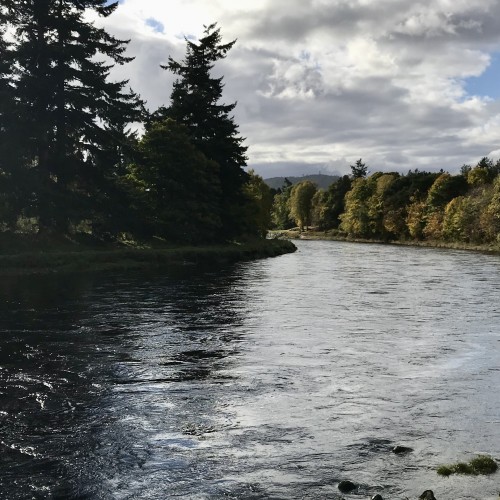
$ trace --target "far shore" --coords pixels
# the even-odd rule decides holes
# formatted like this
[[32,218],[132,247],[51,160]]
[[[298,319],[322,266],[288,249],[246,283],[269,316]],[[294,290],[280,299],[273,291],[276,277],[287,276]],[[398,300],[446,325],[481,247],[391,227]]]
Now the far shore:
[[269,236],[276,239],[295,240],[299,239],[306,240],[316,240],[337,241],[370,244],[387,244],[405,246],[433,248],[461,250],[470,251],[500,255],[500,244],[478,244],[459,242],[450,242],[439,240],[388,240],[388,241],[373,239],[367,239],[350,237],[335,230],[320,231],[315,228],[301,231],[296,228],[288,230],[274,230],[269,232]]

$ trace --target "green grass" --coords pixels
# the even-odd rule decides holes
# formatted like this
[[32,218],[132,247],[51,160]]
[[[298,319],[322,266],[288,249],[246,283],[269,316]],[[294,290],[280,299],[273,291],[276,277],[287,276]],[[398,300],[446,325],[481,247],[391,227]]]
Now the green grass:
[[34,238],[0,238],[0,275],[43,274],[58,272],[76,272],[157,268],[200,262],[223,263],[257,259],[276,256],[295,251],[296,247],[290,241],[276,240],[257,240],[246,242],[199,246],[176,246],[160,241],[131,244],[107,244],[77,241],[62,237],[38,239]]
[[498,466],[495,460],[488,456],[483,455],[479,455],[468,463],[462,462],[454,464],[438,466],[437,471],[438,474],[446,477],[453,474],[474,475],[486,475],[491,474],[497,471]]

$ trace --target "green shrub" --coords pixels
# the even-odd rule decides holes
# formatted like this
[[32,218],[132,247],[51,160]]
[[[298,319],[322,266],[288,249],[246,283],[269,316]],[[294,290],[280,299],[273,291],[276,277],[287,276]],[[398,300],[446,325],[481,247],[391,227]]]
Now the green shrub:
[[438,466],[437,471],[438,474],[446,477],[452,474],[477,475],[485,475],[494,473],[498,468],[498,466],[494,459],[488,456],[480,455],[473,459],[468,463],[461,462],[454,464]]
[[487,456],[481,455],[470,461],[470,466],[472,467],[476,474],[491,474],[497,471],[498,467],[496,461],[491,458]]

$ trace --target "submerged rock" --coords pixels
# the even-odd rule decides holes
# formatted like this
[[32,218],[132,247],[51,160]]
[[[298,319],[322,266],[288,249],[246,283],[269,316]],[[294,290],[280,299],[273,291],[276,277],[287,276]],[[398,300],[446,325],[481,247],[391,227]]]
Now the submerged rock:
[[419,500],[436,500],[436,499],[432,490],[425,490],[419,498]]
[[374,495],[371,499],[372,500],[384,500],[382,496],[379,494]]
[[338,485],[338,489],[343,493],[348,493],[357,488],[356,484],[348,480],[343,480],[345,481],[341,481]]
[[413,448],[404,446],[396,445],[392,450],[393,453],[398,454],[404,454],[409,453],[414,451]]

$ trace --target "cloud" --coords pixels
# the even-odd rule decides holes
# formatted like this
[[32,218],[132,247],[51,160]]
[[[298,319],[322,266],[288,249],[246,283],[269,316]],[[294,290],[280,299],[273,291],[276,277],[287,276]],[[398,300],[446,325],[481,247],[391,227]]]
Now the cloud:
[[496,0],[424,0],[417,2],[405,0],[240,0],[125,0],[113,15],[99,22],[117,36],[131,40],[128,52],[136,57],[134,63],[116,68],[115,77],[130,79],[131,86],[147,100],[150,110],[168,102],[174,77],[158,67],[170,56],[182,60],[185,48],[184,37],[201,37],[204,25],[218,21],[225,41],[238,39],[234,49],[214,69],[215,74],[224,75],[226,103],[236,101],[235,118],[249,148],[249,164],[266,177],[266,167],[276,175],[278,167],[287,175],[287,165],[296,172],[298,166],[334,165],[348,173],[350,163],[361,157],[369,164],[371,170],[446,169],[457,171],[463,163],[471,163],[499,149],[500,127],[500,110],[497,102],[485,96],[467,95],[467,78],[486,76],[494,52],[500,50],[500,34],[496,21],[500,16],[500,3]]

